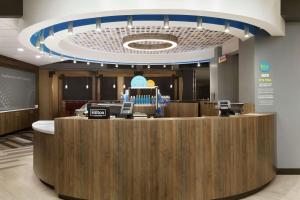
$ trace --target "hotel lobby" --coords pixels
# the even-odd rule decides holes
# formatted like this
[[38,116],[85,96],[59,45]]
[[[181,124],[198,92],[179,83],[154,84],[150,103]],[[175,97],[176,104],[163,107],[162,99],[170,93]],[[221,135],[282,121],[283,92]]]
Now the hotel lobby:
[[300,3],[290,0],[226,0],[115,0],[51,0],[2,0],[0,7],[0,199],[7,200],[142,200],[300,200],[300,142],[298,113],[300,96],[300,71],[298,58],[300,54]]

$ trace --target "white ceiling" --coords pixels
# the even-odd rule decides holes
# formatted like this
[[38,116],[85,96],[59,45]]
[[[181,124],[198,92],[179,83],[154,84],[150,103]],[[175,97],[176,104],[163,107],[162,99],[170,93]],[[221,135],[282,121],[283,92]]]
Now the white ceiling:
[[[4,18],[0,18],[0,55],[2,55],[33,64],[39,66],[45,65],[53,63],[60,61],[58,57],[49,58],[49,56],[40,54],[37,49],[31,49],[23,47],[18,38],[19,32],[22,26],[23,20],[21,19]],[[175,50],[177,53],[181,54],[186,51],[191,51],[195,50],[193,44],[197,44],[196,47],[201,49],[204,48],[218,46],[224,44],[228,44],[223,46],[223,48],[228,46],[226,53],[232,52],[234,48],[231,46],[233,39],[238,45],[238,39],[222,32],[220,32],[205,30],[201,31],[194,29],[191,32],[190,28],[183,27],[179,28],[173,27],[168,31],[173,33],[179,37],[181,41],[179,48]],[[84,43],[89,42],[84,37],[82,41],[78,38],[78,43],[83,42],[80,46],[84,46]],[[23,48],[25,52],[20,52],[16,49]],[[36,55],[40,55],[42,57],[40,59],[36,59]],[[110,34],[106,37],[111,37],[117,34]],[[109,48],[116,46],[111,44],[106,48],[111,47]],[[116,49],[107,49],[113,51],[111,52],[116,52]],[[109,29],[108,34],[113,29]],[[117,37],[120,41],[122,37]],[[142,29],[137,32],[143,32]],[[193,47],[192,50],[188,48]],[[106,39],[101,37],[100,39]],[[182,39],[182,38],[189,38],[187,39]],[[100,48],[97,45],[96,48]],[[122,51],[122,47],[120,47]]]
[[[42,56],[42,58],[36,60],[35,56],[40,54],[38,52],[27,49],[22,46],[18,39],[19,31],[21,29],[22,25],[22,19],[8,18],[0,18],[0,55],[2,55],[19,60],[39,66],[59,61],[57,59],[53,58],[52,59],[47,56],[40,55]],[[20,48],[24,48],[24,52],[19,52],[17,49]]]

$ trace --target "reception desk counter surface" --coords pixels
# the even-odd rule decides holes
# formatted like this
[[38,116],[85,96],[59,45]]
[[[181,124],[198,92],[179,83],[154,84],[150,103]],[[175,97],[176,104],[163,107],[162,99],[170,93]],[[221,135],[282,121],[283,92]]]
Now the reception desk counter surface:
[[230,197],[255,190],[269,183],[275,176],[275,114],[252,114],[229,117],[205,117],[140,119],[130,120],[124,119],[102,120],[87,120],[86,118],[72,117],[55,119],[55,135],[42,134],[42,129],[37,129],[35,136],[34,167],[37,176],[46,183],[53,185],[57,193],[63,197],[73,197],[81,199],[116,200],[203,200]]
[[42,121],[38,121],[32,124],[32,127],[34,131],[47,134],[54,134],[54,120],[44,120]]

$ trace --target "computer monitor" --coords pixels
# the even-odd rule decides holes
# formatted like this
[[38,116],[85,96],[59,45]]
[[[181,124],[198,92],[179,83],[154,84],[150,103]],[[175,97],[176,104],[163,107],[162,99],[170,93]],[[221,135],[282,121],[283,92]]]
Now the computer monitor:
[[219,102],[218,100],[219,116],[225,117],[229,117],[228,116],[236,114],[231,110],[231,102],[228,100],[220,100]]
[[96,104],[99,106],[105,106],[109,107],[110,111],[110,115],[115,116],[119,116],[121,112],[122,104],[104,104],[100,103],[102,104]]
[[218,102],[218,107],[220,110],[224,109],[222,110],[226,109],[230,109],[231,107],[231,102],[228,100],[221,100],[219,101]]

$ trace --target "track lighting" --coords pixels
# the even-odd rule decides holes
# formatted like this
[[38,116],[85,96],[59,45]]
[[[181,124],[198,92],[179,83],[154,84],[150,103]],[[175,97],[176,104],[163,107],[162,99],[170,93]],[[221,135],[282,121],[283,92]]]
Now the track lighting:
[[63,62],[64,60],[64,58],[61,54],[60,59],[60,61]]
[[40,59],[41,57],[41,55],[36,55],[36,57],[35,55],[36,59]]
[[201,63],[199,61],[197,64],[197,67],[201,67]]
[[38,38],[36,42],[35,48],[36,47],[38,49],[40,49],[40,45],[41,46],[39,38]]
[[149,70],[151,67],[149,63],[147,67]]
[[73,22],[69,22],[68,25],[68,34],[71,35],[73,34]]
[[166,65],[163,65],[163,68],[166,68]]
[[104,63],[102,61],[100,65],[102,68],[104,65]]
[[44,32],[43,30],[40,36],[40,44],[44,44],[45,42]]
[[132,63],[131,68],[134,68],[134,65]]
[[101,32],[102,27],[101,24],[101,18],[97,18],[96,21],[96,30],[97,32]]
[[197,22],[197,28],[200,30],[204,29],[203,28],[203,18],[202,17],[198,17]]
[[24,52],[24,49],[22,48],[18,48],[17,51],[20,52]]
[[128,16],[127,26],[130,30],[132,28],[133,24],[133,17],[132,16]]
[[90,64],[90,62],[87,62],[88,67]]
[[117,64],[115,64],[115,67],[118,68],[120,66]]
[[244,35],[245,38],[249,38],[250,36],[249,27],[247,26],[245,26]]
[[74,58],[73,63],[76,64],[77,62],[76,58]]
[[225,23],[225,27],[224,31],[225,33],[229,33],[230,31],[230,23],[228,22]]
[[49,53],[49,58],[52,58],[53,56],[51,50]]
[[54,37],[54,27],[52,27],[54,26],[50,27],[49,32],[49,37],[52,38]]
[[39,52],[40,50],[40,54],[44,54],[44,46],[42,45],[40,45]]
[[165,16],[164,19],[164,28],[167,29],[170,27],[169,24],[169,16]]

